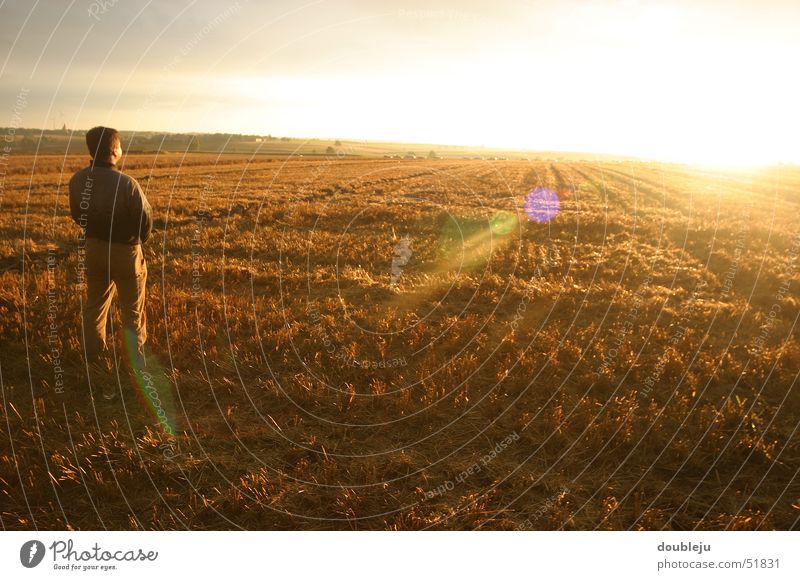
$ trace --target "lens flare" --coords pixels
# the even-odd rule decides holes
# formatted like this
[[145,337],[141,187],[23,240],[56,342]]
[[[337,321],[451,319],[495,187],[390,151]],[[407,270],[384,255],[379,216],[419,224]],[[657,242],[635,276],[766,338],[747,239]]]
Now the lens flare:
[[140,353],[138,352],[136,339],[133,333],[123,333],[125,345],[138,389],[138,393],[151,414],[164,433],[171,436],[176,436],[176,425],[173,418],[174,414],[174,408],[169,381],[153,354],[148,355],[147,368],[143,366]]
[[558,195],[553,191],[547,188],[541,187],[535,189],[528,193],[525,199],[524,210],[527,215],[532,221],[540,222],[546,222],[554,218],[560,209],[560,203]]
[[513,231],[517,224],[517,219],[516,215],[508,211],[502,211],[496,212],[490,220],[490,227],[493,234],[498,235],[507,235]]

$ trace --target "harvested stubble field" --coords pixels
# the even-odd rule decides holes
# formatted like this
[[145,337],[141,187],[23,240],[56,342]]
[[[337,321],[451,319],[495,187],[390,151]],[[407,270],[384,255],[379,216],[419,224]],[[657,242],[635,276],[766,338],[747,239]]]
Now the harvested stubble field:
[[[121,343],[113,346],[121,396],[115,403],[92,403],[78,334],[82,291],[78,284],[77,227],[68,216],[66,183],[86,157],[11,157],[5,169],[0,212],[2,443],[0,450],[0,522],[4,529],[797,529],[800,510],[797,377],[800,366],[798,331],[800,169],[789,167],[727,173],[675,165],[612,162],[268,158],[197,155],[129,156],[122,167],[140,181],[156,213],[156,229],[148,244],[148,354],[160,367],[147,386],[133,381]],[[530,221],[522,208],[527,193],[542,186],[560,193],[560,212],[549,222]]]

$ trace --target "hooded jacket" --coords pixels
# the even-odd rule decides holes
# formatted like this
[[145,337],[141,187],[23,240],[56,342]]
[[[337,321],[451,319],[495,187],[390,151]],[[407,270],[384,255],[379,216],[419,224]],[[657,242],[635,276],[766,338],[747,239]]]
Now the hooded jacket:
[[152,232],[152,210],[138,182],[133,178],[119,171],[115,165],[107,162],[93,161],[89,166],[75,173],[69,182],[69,195],[71,216],[80,227],[85,229],[86,237],[119,243],[134,245],[146,242]]

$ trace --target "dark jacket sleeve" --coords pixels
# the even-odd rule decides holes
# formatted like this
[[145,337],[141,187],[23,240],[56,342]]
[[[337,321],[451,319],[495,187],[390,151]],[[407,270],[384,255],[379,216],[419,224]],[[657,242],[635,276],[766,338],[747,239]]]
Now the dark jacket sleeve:
[[151,235],[153,223],[152,214],[152,209],[141,187],[138,182],[132,179],[133,189],[131,203],[131,217],[132,223],[139,223],[139,236],[141,243],[145,243]]

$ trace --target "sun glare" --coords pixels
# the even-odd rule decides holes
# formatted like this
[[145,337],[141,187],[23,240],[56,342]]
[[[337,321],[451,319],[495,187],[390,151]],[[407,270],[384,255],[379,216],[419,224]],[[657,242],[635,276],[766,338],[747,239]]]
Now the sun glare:
[[794,136],[800,131],[800,117],[796,112],[800,81],[780,64],[797,50],[779,39],[747,40],[748,28],[739,22],[711,30],[707,25],[709,16],[700,9],[660,3],[613,2],[564,7],[550,27],[539,26],[534,32],[499,35],[487,28],[485,35],[464,46],[454,40],[437,51],[426,45],[408,47],[406,52],[386,54],[383,66],[362,64],[363,56],[341,56],[332,67],[297,67],[276,72],[266,68],[217,68],[205,74],[166,79],[158,97],[183,89],[182,105],[159,119],[155,106],[146,108],[147,126],[168,126],[172,131],[196,130],[477,146],[524,150],[598,153],[725,167],[743,167],[800,161],[800,146]]

